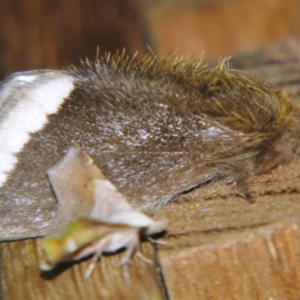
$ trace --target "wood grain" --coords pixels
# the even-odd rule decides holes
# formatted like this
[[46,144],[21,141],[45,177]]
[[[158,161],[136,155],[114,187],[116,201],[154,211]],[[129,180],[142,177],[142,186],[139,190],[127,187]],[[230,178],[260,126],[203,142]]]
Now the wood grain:
[[[128,267],[129,278],[129,282],[123,277],[123,269],[119,265],[123,253],[104,257],[96,266],[89,278],[85,280],[83,276],[89,265],[90,260],[87,260],[73,264],[66,265],[49,274],[39,272],[39,264],[42,260],[42,256],[39,239],[29,239],[22,241],[1,243],[1,261],[2,287],[0,299],[75,299],[146,299],[162,299],[160,288],[156,275],[155,265],[148,264],[135,257],[131,260],[133,265]],[[154,259],[152,245],[144,243],[142,249],[144,256]]]
[[[261,226],[246,233],[237,235],[233,237],[221,237],[215,242],[196,247],[188,247],[181,251],[177,249],[161,251],[160,256],[166,281],[171,299],[214,299],[218,300],[233,299],[299,299],[300,273],[300,223],[299,219],[274,224],[269,226]],[[201,238],[195,232],[193,239]]]

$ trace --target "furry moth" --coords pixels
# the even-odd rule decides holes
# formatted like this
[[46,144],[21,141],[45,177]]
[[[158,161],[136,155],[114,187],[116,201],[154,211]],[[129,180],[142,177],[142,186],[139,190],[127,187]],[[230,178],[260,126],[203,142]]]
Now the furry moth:
[[181,193],[204,183],[222,178],[235,183],[239,194],[251,200],[248,182],[257,175],[266,172],[280,164],[288,162],[299,153],[299,114],[292,101],[285,93],[275,90],[245,73],[230,69],[228,61],[224,60],[214,67],[171,56],[160,58],[151,54],[139,60],[122,53],[114,55],[107,54],[97,60],[95,64],[87,62],[80,68],[71,68],[62,71],[44,70],[19,73],[13,75],[3,82],[0,87],[0,239],[14,239],[42,235],[48,232],[56,207],[56,202],[45,174],[72,145],[79,145],[91,155],[104,174],[127,198],[134,209],[151,209],[164,205]]
[[106,179],[99,168],[94,164],[92,159],[86,152],[79,148],[71,147],[60,162],[47,171],[48,177],[58,202],[58,210],[53,223],[53,232],[43,239],[42,244],[47,259],[41,266],[41,270],[50,270],[62,261],[78,260],[89,255],[94,254],[93,262],[86,275],[88,276],[97,259],[105,252],[114,252],[125,247],[126,251],[121,263],[126,264],[134,252],[142,259],[146,260],[142,255],[139,249],[139,242],[140,234],[147,236],[162,231],[165,227],[165,221],[155,221],[141,212],[133,210],[125,198],[110,181]]

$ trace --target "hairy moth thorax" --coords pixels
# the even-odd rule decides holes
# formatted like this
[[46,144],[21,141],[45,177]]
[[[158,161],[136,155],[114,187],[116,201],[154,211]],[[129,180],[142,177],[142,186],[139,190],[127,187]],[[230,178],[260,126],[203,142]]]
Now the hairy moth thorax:
[[56,164],[71,146],[78,145],[94,158],[102,173],[135,208],[149,209],[163,205],[175,198],[178,194],[214,179],[226,178],[237,183],[239,193],[250,199],[248,183],[254,176],[291,160],[299,152],[299,119],[292,100],[283,93],[272,89],[269,85],[255,79],[245,73],[230,69],[229,62],[225,59],[214,67],[171,56],[159,58],[152,54],[137,60],[122,53],[114,55],[107,54],[97,60],[95,64],[87,62],[80,68],[72,68],[62,71],[43,70],[18,73],[5,80],[0,87],[0,138],[2,142],[0,150],[0,204],[0,225],[1,239],[11,239],[42,235],[49,231],[52,218],[56,210],[56,200],[47,179],[46,171]]

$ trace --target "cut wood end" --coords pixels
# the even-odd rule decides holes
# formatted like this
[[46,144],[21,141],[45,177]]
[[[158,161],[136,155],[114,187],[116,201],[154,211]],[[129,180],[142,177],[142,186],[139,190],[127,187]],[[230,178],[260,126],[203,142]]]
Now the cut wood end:
[[255,228],[244,234],[237,235],[233,237],[222,238],[213,243],[191,247],[167,249],[161,249],[159,255],[168,291],[171,299],[262,299],[273,296],[277,299],[295,299],[299,296],[300,272],[300,219]]

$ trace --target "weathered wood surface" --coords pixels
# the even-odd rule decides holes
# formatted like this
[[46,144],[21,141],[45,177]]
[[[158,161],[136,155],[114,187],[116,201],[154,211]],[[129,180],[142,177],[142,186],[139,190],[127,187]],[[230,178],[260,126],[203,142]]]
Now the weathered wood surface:
[[[159,219],[165,218],[169,221],[167,234],[162,238],[168,244],[159,246],[159,251],[155,253],[151,245],[144,243],[142,249],[145,256],[158,256],[159,261],[155,261],[154,265],[149,265],[135,258],[129,268],[130,284],[123,281],[123,270],[117,267],[122,253],[105,257],[88,280],[83,281],[83,275],[89,264],[88,260],[73,265],[52,278],[42,278],[38,269],[38,262],[41,257],[38,240],[27,240],[0,244],[1,299],[157,299],[236,299],[300,299],[300,181],[300,158],[285,166],[280,166],[269,173],[256,178],[250,187],[257,201],[253,205],[234,195],[234,188],[221,181],[212,183],[180,196],[176,201],[158,211],[155,217]],[[300,62],[298,55],[300,48],[300,42],[290,40],[264,52],[236,58],[232,63],[236,66],[258,72],[262,70],[265,77],[274,84],[292,91],[295,95],[295,99],[299,101]],[[164,294],[164,285],[159,275],[162,271],[168,295]]]
[[[83,276],[89,265],[90,260],[84,261],[71,266],[66,266],[49,275],[43,274],[39,271],[38,266],[42,259],[42,255],[40,246],[39,239],[30,239],[22,241],[1,243],[1,281],[2,287],[0,299],[73,299],[128,299],[145,300],[150,299],[157,300],[162,299],[160,287],[156,279],[155,269],[155,265],[148,264],[135,257],[132,262],[132,266],[128,266],[128,279],[124,278],[123,269],[118,265],[124,253],[102,258],[102,262],[97,264],[90,277],[85,280]],[[154,259],[152,246],[144,244],[142,248],[143,254],[150,259]]]
[[[256,229],[246,230],[244,234],[233,233],[225,238],[227,229],[223,229],[225,234],[220,233],[218,238],[213,242],[199,246],[185,247],[180,250],[165,250],[160,253],[166,282],[171,299],[246,299],[299,299],[300,275],[300,241],[300,219],[283,222],[270,226],[260,226]],[[201,241],[201,235],[195,233],[193,239]]]

